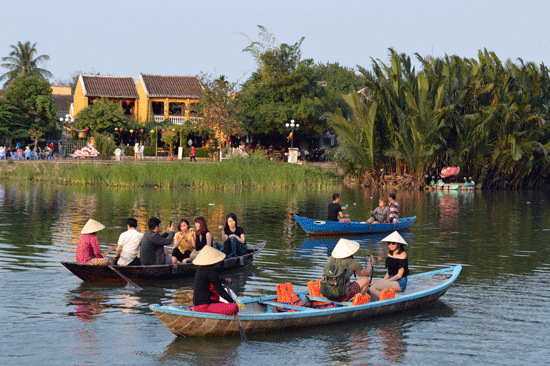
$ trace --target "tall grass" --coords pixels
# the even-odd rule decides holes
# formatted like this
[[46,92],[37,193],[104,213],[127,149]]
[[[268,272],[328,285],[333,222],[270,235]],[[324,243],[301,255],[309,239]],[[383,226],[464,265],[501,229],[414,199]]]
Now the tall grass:
[[37,164],[19,164],[12,170],[4,169],[0,170],[0,179],[50,182],[65,184],[100,185],[126,187],[154,186],[161,187],[196,187],[212,189],[265,188],[276,187],[280,188],[303,187],[319,188],[335,186],[339,181],[337,176],[318,167],[305,166],[269,161],[259,155],[253,155],[248,158],[236,158],[219,162],[206,164],[174,161],[170,163],[158,162],[148,162],[141,164],[118,163],[114,164],[74,164],[68,165],[45,162]]

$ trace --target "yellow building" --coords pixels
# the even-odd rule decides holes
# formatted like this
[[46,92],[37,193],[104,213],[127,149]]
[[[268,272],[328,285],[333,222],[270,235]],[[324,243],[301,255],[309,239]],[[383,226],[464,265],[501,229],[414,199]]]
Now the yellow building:
[[196,124],[200,119],[197,115],[196,107],[202,96],[203,88],[197,76],[172,76],[141,74],[140,73],[137,85],[137,91],[139,95],[139,120],[142,122],[150,120],[152,114],[155,122],[161,122],[167,119],[171,120],[173,124],[183,124],[186,120]]
[[70,113],[74,119],[81,110],[95,103],[102,97],[120,104],[125,115],[127,117],[134,122],[137,122],[138,111],[140,102],[134,78],[130,76],[125,77],[94,75],[87,75],[81,74],[76,87],[74,97],[73,108]]

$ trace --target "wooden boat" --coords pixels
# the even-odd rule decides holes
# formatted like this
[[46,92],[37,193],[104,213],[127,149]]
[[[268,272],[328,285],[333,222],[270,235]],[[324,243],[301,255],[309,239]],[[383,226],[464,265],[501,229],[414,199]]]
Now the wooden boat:
[[311,235],[346,235],[389,232],[397,231],[407,229],[413,224],[416,219],[416,216],[403,218],[400,218],[397,223],[379,224],[370,224],[366,222],[341,222],[321,220],[317,220],[294,215],[295,218],[304,230]]
[[[240,322],[246,334],[257,333],[266,333],[288,329],[293,329],[354,321],[394,313],[400,313],[407,310],[424,306],[434,302],[441,297],[454,282],[458,276],[462,267],[456,266],[415,275],[409,276],[406,292],[396,293],[396,297],[387,300],[375,301],[360,305],[352,305],[348,302],[344,303],[333,302],[324,298],[311,298],[312,300],[326,302],[335,306],[327,308],[315,308],[289,305],[277,302],[277,295],[248,299],[239,299],[245,304],[245,309],[239,311]],[[149,307],[171,332],[178,336],[236,336],[240,335],[238,321],[235,316],[196,312],[189,310],[189,306],[163,306],[155,304]],[[308,292],[296,293],[304,302]],[[294,311],[290,312],[279,312],[279,308]]]
[[[193,277],[195,272],[196,266],[192,264],[167,264],[165,265],[150,265],[128,266],[113,266],[114,268],[134,282],[146,281],[171,280],[189,277]],[[126,282],[107,266],[95,266],[83,264],[79,264],[75,262],[61,262],[65,267],[82,280],[88,282]],[[261,251],[265,247],[266,241],[254,246],[248,245],[248,253],[243,256],[225,259],[220,264],[220,271],[223,272],[242,268],[252,263],[254,259]]]

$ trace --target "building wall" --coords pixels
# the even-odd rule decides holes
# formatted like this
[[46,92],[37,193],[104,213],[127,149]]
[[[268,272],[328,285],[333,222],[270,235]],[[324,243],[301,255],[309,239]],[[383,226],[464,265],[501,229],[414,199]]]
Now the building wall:
[[83,90],[80,79],[75,90],[73,106],[74,106],[74,115],[71,116],[74,118],[77,116],[79,112],[88,106],[88,99],[84,94]]
[[52,94],[55,95],[71,95],[71,87],[69,86],[63,86],[53,85],[51,86],[52,90]]

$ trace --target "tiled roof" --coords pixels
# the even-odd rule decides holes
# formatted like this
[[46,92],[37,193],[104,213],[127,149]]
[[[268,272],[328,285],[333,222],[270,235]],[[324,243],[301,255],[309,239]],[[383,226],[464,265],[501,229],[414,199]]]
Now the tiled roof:
[[203,89],[197,76],[170,76],[156,75],[140,74],[140,77],[143,81],[145,91],[148,97],[165,97],[188,98],[192,98],[197,99],[201,98]]
[[65,114],[69,113],[70,107],[73,102],[73,96],[71,95],[56,95],[52,94],[51,97],[58,109],[58,117],[63,117],[66,115]]
[[81,75],[85,96],[109,97],[112,98],[139,98],[139,97],[135,83],[134,78],[130,76],[128,77],[106,76],[98,75]]

